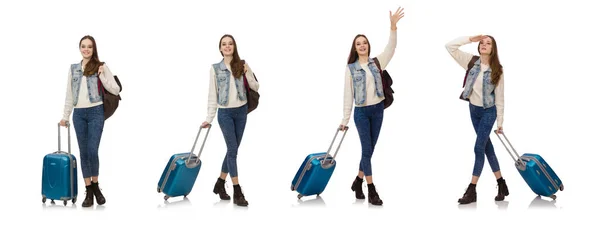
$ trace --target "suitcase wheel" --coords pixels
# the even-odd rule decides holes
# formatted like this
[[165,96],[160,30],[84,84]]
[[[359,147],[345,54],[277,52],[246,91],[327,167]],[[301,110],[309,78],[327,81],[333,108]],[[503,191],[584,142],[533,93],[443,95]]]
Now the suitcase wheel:
[[300,199],[304,196],[302,194],[298,194],[297,197],[299,199]]
[[169,199],[170,197],[166,195],[165,194],[164,199],[165,201]]
[[561,184],[559,188],[560,191],[563,191],[564,190],[564,186]]
[[556,195],[551,195],[550,198],[553,198],[551,199],[556,200],[557,196],[556,198]]
[[66,206],[68,201],[69,200],[64,200],[63,202],[64,206]]
[[42,201],[44,204],[46,202],[46,198],[47,197],[43,196]]
[[55,202],[52,198],[51,203],[51,204],[55,204]]
[[77,200],[77,197],[75,197],[72,199],[72,203],[75,204]]
[[160,188],[157,188],[157,192],[160,193],[161,193],[161,192]]

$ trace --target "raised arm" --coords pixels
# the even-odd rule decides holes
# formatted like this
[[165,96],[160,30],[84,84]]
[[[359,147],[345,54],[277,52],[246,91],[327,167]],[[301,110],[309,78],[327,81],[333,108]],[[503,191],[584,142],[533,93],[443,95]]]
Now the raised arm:
[[396,25],[399,20],[404,17],[403,8],[400,7],[393,15],[390,10],[390,32],[388,42],[383,52],[376,57],[379,61],[382,69],[385,69],[395,53],[395,49],[397,45],[397,27]]

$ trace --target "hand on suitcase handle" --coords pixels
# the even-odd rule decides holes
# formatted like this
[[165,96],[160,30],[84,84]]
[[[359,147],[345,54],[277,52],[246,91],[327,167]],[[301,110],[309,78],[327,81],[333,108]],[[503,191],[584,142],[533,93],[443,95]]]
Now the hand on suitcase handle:
[[344,133],[336,149],[335,153],[329,163],[333,163],[341,146],[341,145],[346,134],[348,129],[348,125],[347,127],[346,125],[344,129],[341,129],[341,125],[336,131],[335,135],[328,149],[324,159],[323,158],[322,164],[325,164],[326,162],[327,157],[328,157],[334,142],[335,142],[336,139],[339,132],[341,131],[345,132]]
[[194,153],[194,150],[196,146],[198,139],[202,130],[202,129],[207,128],[207,132],[206,133],[197,158],[196,161],[197,163],[200,159],[200,154],[201,154],[205,144],[207,138],[210,130],[212,127],[212,125],[208,124],[209,125],[204,124],[207,122],[204,122],[199,129],[195,140],[191,150],[188,159],[186,160],[188,163]]
[[[494,130],[495,135],[496,134],[503,145],[508,152],[511,157],[515,162],[518,165],[524,165],[524,163],[518,154],[518,153],[512,145],[502,130],[501,129],[499,130]],[[514,152],[514,155],[508,147],[504,142],[500,136],[500,134],[502,134]],[[515,154],[516,156],[516,157],[514,156]]]
[[57,153],[60,153],[61,151],[61,140],[60,129],[64,122],[64,126],[66,126],[68,134],[68,154],[71,154],[71,141],[70,128],[70,124],[68,121],[62,120],[58,124],[58,149]]

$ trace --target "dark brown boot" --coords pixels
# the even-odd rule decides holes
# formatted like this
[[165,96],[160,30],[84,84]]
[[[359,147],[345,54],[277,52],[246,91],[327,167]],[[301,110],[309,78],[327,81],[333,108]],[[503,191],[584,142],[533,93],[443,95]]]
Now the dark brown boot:
[[99,186],[98,182],[92,182],[92,185],[91,183],[93,193],[96,198],[96,202],[100,205],[103,205],[106,201],[105,197],[103,195]]
[[239,185],[234,185],[234,198],[233,203],[238,205],[239,206],[247,206],[248,204],[243,193],[242,193],[240,185],[238,184]]
[[82,203],[82,207],[89,207],[93,206],[94,202],[94,196],[93,192],[92,185],[85,186],[86,188],[85,194],[85,198],[83,202]]
[[476,189],[476,184],[472,184],[471,182],[468,187],[462,198],[458,199],[458,202],[461,204],[468,204],[474,202],[476,202],[477,198]]
[[351,188],[355,193],[356,200],[357,199],[365,199],[365,196],[363,192],[362,187],[363,179],[362,179],[357,176],[352,184]]
[[383,202],[380,198],[375,188],[374,184],[367,184],[368,188],[368,201],[373,205],[382,205],[383,203]]
[[225,187],[225,180],[218,178],[213,189],[213,193],[218,194],[221,200],[228,200],[232,199],[230,197],[226,192]]
[[496,201],[503,201],[505,197],[509,195],[509,191],[506,184],[505,180],[503,178],[499,178],[497,181],[498,183],[498,193],[496,197],[495,198]]

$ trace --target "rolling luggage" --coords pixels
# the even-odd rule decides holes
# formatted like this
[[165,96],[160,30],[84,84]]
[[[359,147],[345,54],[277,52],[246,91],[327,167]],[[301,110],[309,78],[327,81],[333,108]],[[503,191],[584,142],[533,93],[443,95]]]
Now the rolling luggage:
[[347,131],[347,129],[345,129],[339,144],[333,157],[329,154],[338,134],[340,130],[338,128],[327,152],[314,153],[307,155],[293,179],[290,190],[298,192],[298,199],[300,199],[304,196],[319,195],[324,191],[335,169],[336,165],[335,159]]
[[554,171],[541,155],[533,153],[526,153],[520,156],[506,137],[504,133],[501,134],[513,150],[514,155],[509,149],[498,133],[494,131],[515,162],[515,165],[520,174],[533,192],[538,195],[552,198],[553,200],[557,199],[555,194],[559,191],[563,191],[564,187],[563,183]]
[[71,144],[70,125],[67,121],[68,141],[68,152],[61,151],[61,143],[60,124],[58,124],[58,151],[52,153],[46,154],[43,159],[42,180],[42,187],[41,191],[42,195],[42,202],[45,203],[47,199],[50,199],[53,205],[55,200],[62,200],[64,205],[70,200],[75,204],[78,193],[77,184],[77,159],[71,152]]
[[165,193],[164,199],[167,200],[171,197],[183,196],[186,197],[191,191],[194,185],[202,163],[200,159],[200,155],[201,153],[209,133],[211,126],[209,126],[207,130],[200,150],[197,156],[193,153],[197,142],[203,127],[200,128],[197,135],[192,148],[190,152],[178,153],[172,155],[167,163],[159,180],[157,188],[158,193]]

